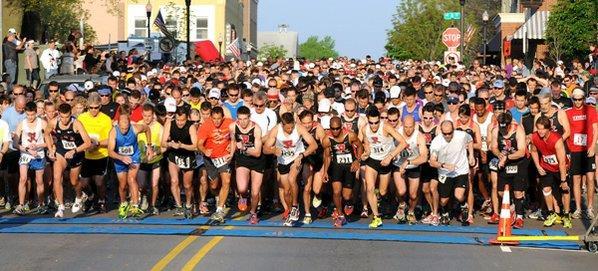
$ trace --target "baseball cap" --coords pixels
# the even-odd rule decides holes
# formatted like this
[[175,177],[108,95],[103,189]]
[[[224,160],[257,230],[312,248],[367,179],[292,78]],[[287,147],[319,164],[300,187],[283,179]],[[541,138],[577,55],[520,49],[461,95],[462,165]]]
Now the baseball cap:
[[588,97],[587,99],[586,97],[585,103],[588,104],[595,105],[596,103],[596,99],[593,97]]
[[278,89],[274,88],[269,88],[267,92],[267,96],[269,101],[280,101],[280,98]]
[[449,95],[447,98],[447,103],[455,103],[455,104],[459,103],[459,98],[457,96],[453,95]]
[[578,88],[577,88],[573,90],[571,97],[573,98],[577,97],[581,97],[581,98],[585,97],[585,95],[584,91]]
[[83,89],[80,86],[75,83],[73,83],[69,85],[66,89],[70,91],[76,92],[80,92],[81,91],[82,93]]
[[215,98],[220,99],[221,93],[219,89],[217,88],[213,88],[209,91],[208,95],[208,99],[213,98]]
[[112,89],[111,87],[106,85],[101,85],[103,86],[98,87],[98,94],[101,95],[110,95],[112,93]]
[[589,93],[594,93],[598,92],[598,87],[592,87],[589,89]]
[[8,31],[9,34],[16,34],[17,32],[15,28],[9,28]]
[[500,80],[496,80],[493,84],[493,87],[496,88],[504,88],[504,81],[499,79]]
[[326,112],[326,113],[330,111],[331,105],[330,100],[328,99],[323,99],[318,102],[318,112]]
[[394,86],[390,88],[390,98],[393,99],[399,98],[401,92],[401,88],[398,86]]
[[164,106],[165,106],[167,112],[169,113],[176,112],[176,110],[177,108],[175,99],[171,97],[167,97],[164,102]]
[[90,90],[94,88],[94,84],[93,82],[88,80],[89,81],[85,81],[84,86],[85,90],[89,91]]

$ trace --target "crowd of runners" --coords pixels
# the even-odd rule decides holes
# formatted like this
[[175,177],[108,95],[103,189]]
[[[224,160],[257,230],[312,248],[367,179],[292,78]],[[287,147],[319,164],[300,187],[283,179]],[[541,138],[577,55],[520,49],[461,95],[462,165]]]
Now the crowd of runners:
[[573,219],[592,218],[595,188],[598,79],[596,71],[584,63],[549,65],[537,60],[531,70],[518,60],[502,68],[473,62],[471,66],[445,65],[438,62],[336,58],[310,62],[302,60],[203,62],[190,60],[183,65],[154,65],[119,54],[123,58],[101,85],[87,84],[85,89],[50,82],[46,89],[8,84],[1,98],[0,203],[17,215],[48,214],[58,218],[83,212],[107,212],[116,207],[119,219],[166,213],[184,217],[209,216],[211,225],[223,223],[231,209],[248,214],[248,223],[257,224],[265,215],[281,213],[285,227],[331,217],[336,228],[356,219],[371,219],[369,226],[374,229],[390,222],[447,225],[455,218],[463,225],[473,225],[475,216],[482,216],[490,223],[498,223],[499,203],[507,185],[512,196],[514,227],[523,228],[524,218],[543,220],[546,227],[558,224],[570,229]]

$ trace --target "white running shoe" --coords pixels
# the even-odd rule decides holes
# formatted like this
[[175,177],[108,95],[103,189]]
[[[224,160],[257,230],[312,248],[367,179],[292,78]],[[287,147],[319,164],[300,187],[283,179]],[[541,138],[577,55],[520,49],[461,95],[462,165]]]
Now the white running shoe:
[[64,211],[65,209],[63,205],[62,205],[57,208],[57,211],[54,216],[56,218],[63,218],[64,216]]

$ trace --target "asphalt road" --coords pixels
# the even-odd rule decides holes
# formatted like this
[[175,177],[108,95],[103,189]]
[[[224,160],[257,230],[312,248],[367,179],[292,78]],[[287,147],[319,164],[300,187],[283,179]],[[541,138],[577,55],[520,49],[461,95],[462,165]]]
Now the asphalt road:
[[[199,231],[191,235],[87,234],[0,234],[0,270],[298,270],[498,270],[594,270],[598,261],[598,254],[591,254],[583,250],[536,249],[515,247],[499,247],[484,245],[468,245],[410,242],[353,240],[333,240],[331,233],[350,233],[360,236],[377,234],[429,236],[441,238],[474,236],[466,233],[443,233],[383,230],[368,230],[264,227],[224,226],[208,228],[222,230],[254,232],[263,231],[274,233],[273,238],[258,237],[204,236],[208,231]],[[583,233],[584,225],[575,219],[573,229],[567,231],[568,235]],[[316,234],[319,239],[295,238],[278,238],[283,236],[294,237],[307,232]],[[56,228],[72,226],[63,225],[30,224],[25,226],[35,228]],[[540,222],[528,220],[527,229],[542,229]],[[106,228],[112,225],[82,225],[77,226]],[[483,220],[478,219],[475,226],[486,226]],[[172,218],[169,213],[164,213],[159,218]],[[98,217],[114,217],[115,213],[110,213]],[[151,227],[143,225],[124,225],[128,227]],[[163,227],[192,228],[188,225]],[[18,226],[2,224],[0,228]],[[475,236],[492,237],[489,233]],[[385,225],[390,225],[393,221],[387,220]],[[354,223],[368,223],[362,220]],[[563,230],[555,226],[554,230]]]

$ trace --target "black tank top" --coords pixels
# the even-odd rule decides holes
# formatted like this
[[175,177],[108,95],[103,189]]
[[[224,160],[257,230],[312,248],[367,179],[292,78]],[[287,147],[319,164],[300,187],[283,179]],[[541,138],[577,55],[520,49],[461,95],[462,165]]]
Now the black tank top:
[[[319,156],[323,156],[323,148],[321,144],[320,139],[319,141],[316,134],[317,128],[317,126],[312,126],[311,130],[309,131],[312,136],[316,142],[317,144],[317,151],[310,155],[311,156],[315,156],[315,155]],[[308,147],[308,143],[302,138],[302,140],[304,144],[304,146]]]
[[[245,147],[247,149],[256,147],[255,146],[255,136],[254,132],[255,126],[250,129],[247,133],[243,133],[238,126],[239,125],[235,125],[235,141],[238,143],[242,143]],[[237,154],[247,156],[247,155],[244,151],[238,150],[237,149]]]
[[474,142],[475,142],[475,138],[476,139],[474,131],[471,126],[472,126],[472,122],[470,119],[470,121],[466,127],[467,128],[463,128],[463,126],[460,126],[455,129],[458,130],[463,131],[465,132],[471,136]]
[[[176,123],[176,120],[172,120],[171,123],[169,138],[169,141],[175,142],[179,142],[183,144],[188,145],[192,144],[191,137],[189,133],[189,129],[193,122],[187,121],[183,127],[179,128]],[[181,149],[170,149],[174,154],[181,155],[194,155],[194,152],[192,151]]]
[[[510,124],[513,129],[513,130],[512,134],[508,137],[506,137],[499,132],[498,133],[498,138],[497,136],[498,144],[498,148],[500,152],[506,155],[515,153],[518,149],[516,135],[517,134],[516,130],[518,126],[517,124]],[[508,160],[507,164],[512,164],[516,163],[522,159],[521,157],[520,159],[514,160]]]
[[358,123],[359,117],[357,116],[355,116],[353,120],[347,120],[344,115],[341,115],[341,120],[342,124],[346,131],[353,132],[357,134],[358,132]]
[[426,142],[426,146],[429,148],[431,144],[432,141],[436,135],[436,130],[437,126],[434,127],[429,131],[428,132],[424,131],[423,127],[419,126],[419,131],[424,135]]
[[70,150],[72,150],[79,146],[83,144],[83,140],[80,134],[75,132],[73,128],[74,117],[72,117],[66,129],[60,128],[60,121],[58,120],[55,127],[54,132],[55,137],[58,143],[56,146],[59,153],[63,154]]
[[332,159],[331,163],[335,165],[347,165],[352,163],[356,159],[353,147],[349,140],[349,135],[347,134],[344,138],[342,142],[338,142],[331,136],[329,136],[330,141],[332,150]]
[[564,128],[558,119],[558,111],[554,113],[549,117],[547,116],[543,113],[540,114],[543,116],[544,116],[548,117],[551,123],[551,131],[555,132],[562,136],[564,132]]

